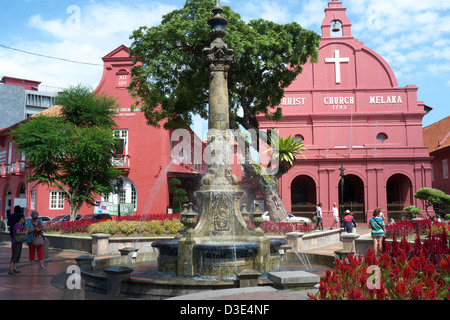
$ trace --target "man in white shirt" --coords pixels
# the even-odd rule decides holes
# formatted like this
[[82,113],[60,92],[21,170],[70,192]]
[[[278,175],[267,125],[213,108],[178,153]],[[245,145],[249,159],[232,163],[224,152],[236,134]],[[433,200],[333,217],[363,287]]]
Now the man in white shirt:
[[332,228],[336,225],[339,226],[339,214],[337,206],[335,202],[333,203],[332,212],[334,220],[332,225],[330,229],[334,229]]
[[318,230],[323,230],[322,213],[322,208],[321,210],[322,205],[323,204],[319,203],[316,208],[316,220],[315,229],[313,230],[317,230],[318,227],[320,229]]

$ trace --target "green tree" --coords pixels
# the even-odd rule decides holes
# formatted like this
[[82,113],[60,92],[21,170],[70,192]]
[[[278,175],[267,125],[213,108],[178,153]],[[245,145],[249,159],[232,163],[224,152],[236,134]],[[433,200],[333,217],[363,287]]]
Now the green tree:
[[[132,80],[130,84],[130,90],[133,96],[139,98],[141,111],[145,114],[148,124],[157,127],[164,120],[164,128],[180,125],[181,120],[190,125],[194,113],[206,119],[208,110],[209,76],[208,71],[204,64],[202,50],[210,45],[209,28],[207,21],[213,15],[211,11],[215,4],[213,0],[187,0],[183,8],[171,12],[164,16],[160,25],[155,27],[142,27],[134,31],[132,35],[131,54],[142,63],[132,69]],[[259,136],[264,137],[264,133],[258,130],[256,115],[261,114],[274,121],[282,120],[283,114],[279,106],[285,90],[302,71],[302,65],[309,61],[316,62],[318,58],[319,34],[302,28],[295,22],[282,25],[260,19],[244,22],[239,15],[227,6],[223,6],[224,16],[229,22],[224,40],[235,53],[234,62],[228,76],[230,126],[233,130],[241,127],[247,130],[252,129],[259,132]],[[274,184],[272,190],[279,201],[275,207],[283,206]],[[278,220],[276,212],[269,211],[272,217]],[[250,166],[246,169],[250,171],[256,166]],[[284,216],[284,209],[277,212]]]
[[426,213],[429,218],[433,220],[437,216],[433,216],[433,217],[429,214],[428,209],[430,206],[439,205],[450,205],[450,195],[448,195],[442,191],[437,189],[431,188],[422,188],[418,190],[414,196],[416,198],[422,200],[423,203],[425,208]]
[[175,196],[173,200],[174,202],[178,204],[177,210],[173,212],[175,212],[178,213],[182,211],[182,207],[183,203],[185,203],[189,202],[189,198],[187,197],[187,193],[185,189],[177,189],[175,192]]
[[61,106],[59,116],[48,116],[40,115],[25,122],[11,133],[18,151],[26,155],[27,167],[33,172],[27,177],[27,181],[35,181],[40,184],[58,188],[63,191],[70,207],[70,220],[74,220],[83,204],[94,205],[96,196],[112,192],[111,182],[120,172],[112,164],[116,142],[113,136],[113,130],[116,125],[114,121],[116,103],[114,99],[103,95],[93,94],[90,89],[82,86],[68,88],[56,97],[56,104]]
[[[185,203],[189,201],[186,190],[178,187],[179,186],[181,186],[181,181],[177,178],[172,178],[168,183],[169,187],[169,191],[173,196],[174,212],[177,213],[181,212],[183,203]],[[174,205],[178,203],[178,206]]]

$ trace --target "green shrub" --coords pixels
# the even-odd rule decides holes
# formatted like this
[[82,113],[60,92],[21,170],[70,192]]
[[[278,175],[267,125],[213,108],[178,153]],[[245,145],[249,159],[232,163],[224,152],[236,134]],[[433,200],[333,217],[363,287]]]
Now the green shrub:
[[130,235],[134,233],[143,234],[143,233],[152,234],[175,234],[181,230],[182,226],[181,222],[176,219],[171,220],[166,220],[160,221],[156,220],[146,221],[105,221],[93,224],[89,226],[87,231],[91,234],[100,233],[105,233],[113,235],[117,234],[121,234]]

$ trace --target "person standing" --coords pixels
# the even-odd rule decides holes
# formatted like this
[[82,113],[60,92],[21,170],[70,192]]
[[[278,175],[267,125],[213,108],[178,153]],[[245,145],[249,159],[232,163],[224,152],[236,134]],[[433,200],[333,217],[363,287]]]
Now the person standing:
[[318,230],[323,230],[322,213],[322,208],[321,210],[322,205],[323,204],[319,203],[316,208],[316,220],[315,229],[316,231],[318,227],[320,229]]
[[38,246],[35,242],[35,238],[43,236],[43,231],[44,229],[42,225],[43,221],[40,219],[38,219],[39,215],[38,211],[34,211],[30,214],[32,219],[27,221],[26,225],[32,232],[28,234],[28,239],[27,239],[29,250],[29,259],[32,267],[34,266],[35,258],[37,252],[39,262],[41,270],[48,270],[44,265],[44,253],[43,255],[44,248],[43,244]]
[[336,202],[334,202],[333,205],[332,210],[333,218],[333,222],[330,229],[333,229],[333,225],[334,227],[335,225],[339,226],[339,214]]
[[376,255],[382,251],[382,240],[385,234],[385,225],[384,221],[382,217],[382,211],[380,207],[377,207],[373,212],[373,217],[369,222],[369,226],[371,229],[371,235],[373,240],[374,254]]
[[17,204],[14,208],[14,210],[13,214],[10,214],[7,222],[9,229],[11,240],[12,242],[13,236],[13,231],[15,226],[18,221],[17,217],[20,215],[23,215],[22,210],[22,208],[18,205]]
[[352,233],[353,231],[353,227],[357,228],[357,225],[354,219],[353,215],[354,214],[349,211],[351,210],[347,210],[345,211],[346,215],[344,218],[345,229],[346,228],[347,229],[347,233]]
[[16,236],[19,235],[23,235],[28,233],[29,232],[24,230],[24,226],[25,218],[23,214],[17,214],[15,218],[16,218],[17,222],[13,228],[12,243],[11,250],[12,248],[12,253],[10,262],[9,271],[8,273],[11,275],[18,273],[20,273],[20,271],[16,269],[16,265],[19,263],[22,252],[22,242],[18,241],[17,242]]

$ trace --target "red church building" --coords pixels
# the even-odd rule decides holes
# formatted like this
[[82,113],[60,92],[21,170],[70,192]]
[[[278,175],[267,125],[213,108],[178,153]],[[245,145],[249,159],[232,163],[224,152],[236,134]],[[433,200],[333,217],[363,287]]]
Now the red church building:
[[[331,210],[334,203],[345,203],[344,208],[353,211],[356,222],[368,222],[374,209],[380,206],[389,219],[396,218],[405,206],[411,204],[422,206],[413,196],[415,191],[423,187],[431,187],[431,169],[429,152],[423,141],[422,118],[430,108],[417,100],[418,86],[399,87],[393,71],[383,58],[352,35],[351,24],[341,2],[333,0],[328,4],[322,26],[318,63],[305,65],[302,73],[287,89],[281,105],[285,117],[275,125],[279,130],[280,136],[295,136],[304,143],[308,151],[304,153],[307,159],[298,158],[293,168],[279,180],[279,189],[286,209],[298,215],[313,215],[315,204],[322,203],[325,226],[332,224]],[[274,123],[259,116],[259,127],[265,129],[274,127]],[[341,172],[344,176],[343,199],[340,199],[340,186]]]
[[[206,165],[202,160],[194,162],[186,161],[174,161],[175,158],[188,156],[173,153],[181,139],[172,134],[173,130],[152,127],[147,124],[144,114],[137,109],[131,108],[135,101],[131,98],[127,89],[130,79],[133,59],[129,57],[129,49],[122,45],[104,57],[104,69],[102,78],[94,93],[103,93],[116,99],[118,106],[116,122],[118,127],[114,133],[116,138],[124,142],[112,162],[125,173],[121,176],[123,189],[119,191],[121,215],[137,213],[143,215],[169,212],[173,205],[172,194],[169,193],[169,181],[174,177],[182,182],[178,187],[186,190],[188,198],[194,200],[193,193],[198,187],[201,178],[206,169]],[[27,171],[24,169],[26,160],[22,155],[16,153],[10,132],[24,121],[0,131],[0,150],[1,160],[0,199],[0,211],[3,218],[16,205],[22,206],[27,217],[35,209],[43,216],[54,217],[61,214],[69,214],[69,206],[64,200],[64,193],[55,187],[48,188],[44,186],[26,182]],[[103,212],[118,214],[118,196],[113,193],[98,199],[98,205],[94,208],[84,205],[80,211],[81,215]],[[187,125],[186,128],[192,152],[200,150],[200,155],[204,148],[204,144]],[[57,117],[59,107],[55,106],[42,112]]]

